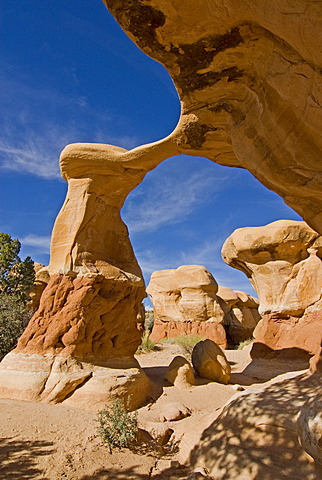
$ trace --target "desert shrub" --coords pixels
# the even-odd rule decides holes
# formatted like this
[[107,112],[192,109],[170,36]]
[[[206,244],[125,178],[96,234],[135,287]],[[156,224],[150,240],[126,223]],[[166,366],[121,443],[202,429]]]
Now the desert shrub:
[[116,399],[111,407],[103,410],[98,413],[98,420],[99,424],[98,431],[103,441],[108,444],[111,453],[113,447],[122,448],[130,448],[137,438],[138,434],[138,429],[137,412],[130,413],[120,400]]
[[[174,343],[180,346],[189,354],[191,354],[194,347],[197,343],[205,339],[199,335],[195,334],[190,334],[192,335],[183,335],[170,339],[169,343]],[[173,342],[170,341],[173,340]]]
[[18,239],[12,239],[10,235],[2,232],[0,234],[0,290],[2,293],[11,294],[21,298],[22,302],[27,302],[29,293],[33,285],[35,277],[34,264],[31,258],[29,257],[22,261],[19,256],[21,245]]
[[22,334],[33,313],[25,304],[20,296],[1,292],[0,295],[0,360],[10,351],[15,347],[19,338]]
[[145,321],[144,326],[146,332],[147,330],[150,334],[152,330],[154,325],[154,311],[152,310],[145,310]]
[[18,339],[22,333],[32,315],[32,312],[28,304],[29,298],[29,293],[32,287],[35,277],[34,264],[30,257],[22,261],[19,256],[21,245],[18,239],[12,239],[10,235],[6,233],[0,233],[0,359],[16,346]]
[[241,350],[246,346],[253,342],[254,339],[252,338],[245,340],[239,343],[236,348],[237,350]]
[[150,340],[148,331],[146,331],[143,336],[142,339],[141,345],[138,348],[136,352],[136,354],[145,353],[149,353],[147,352],[153,351],[158,349],[156,343],[151,340]]

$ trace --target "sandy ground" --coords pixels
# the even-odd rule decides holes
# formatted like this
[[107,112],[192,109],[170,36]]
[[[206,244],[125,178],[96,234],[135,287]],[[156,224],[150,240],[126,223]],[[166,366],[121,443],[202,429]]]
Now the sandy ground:
[[[254,384],[263,383],[284,373],[290,367],[285,365],[258,365],[248,367],[250,361],[249,348],[239,351],[225,351],[232,366],[231,384],[223,385],[212,382],[194,387],[188,390],[181,390],[163,381],[163,373],[175,355],[183,353],[179,346],[166,344],[158,351],[142,354],[137,357],[141,365],[152,379],[163,386],[163,392],[156,402],[141,409],[138,414],[139,423],[143,427],[154,425],[164,430],[169,426],[171,435],[170,442],[165,446],[155,445],[139,451],[114,450],[111,454],[107,446],[103,444],[97,433],[97,415],[92,413],[60,405],[50,405],[0,399],[0,460],[0,479],[22,480],[27,479],[58,480],[128,480],[132,479],[141,480],[186,479],[190,469],[182,466],[189,456],[190,450],[200,437],[203,431],[219,414],[222,408],[232,396],[238,394],[238,390],[251,389]],[[183,404],[191,413],[187,418],[174,422],[160,423],[160,415],[169,403]],[[180,441],[180,450],[176,448]]]

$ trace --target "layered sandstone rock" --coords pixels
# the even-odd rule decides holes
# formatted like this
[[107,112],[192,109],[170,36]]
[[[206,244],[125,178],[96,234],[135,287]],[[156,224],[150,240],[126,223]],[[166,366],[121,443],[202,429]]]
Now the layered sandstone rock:
[[151,338],[158,341],[165,337],[172,338],[181,335],[198,334],[212,339],[225,348],[226,344],[226,334],[223,326],[224,312],[217,300],[216,293],[218,289],[217,283],[206,267],[195,265],[185,265],[176,269],[153,272],[147,291],[152,299],[154,310],[154,323]]
[[254,334],[255,329],[260,321],[261,317],[258,311],[259,304],[257,299],[246,293],[241,291],[234,291],[227,287],[219,286],[217,296],[225,313],[224,322],[224,326],[229,346],[236,346],[242,341],[250,339]]
[[243,292],[236,292],[226,287],[219,287],[216,281],[208,270],[204,266],[196,265],[185,265],[175,269],[153,272],[147,291],[151,298],[154,309],[154,325],[150,338],[158,342],[163,338],[174,338],[180,335],[196,334],[212,340],[219,344],[222,348],[226,348],[228,343],[234,345],[245,339],[251,338],[252,333],[260,318],[258,311],[258,304],[256,300]]
[[262,227],[249,227],[236,230],[226,241],[222,250],[223,259],[230,265],[244,272],[250,280],[258,294],[260,305],[260,312],[264,317],[253,348],[253,356],[267,355],[273,351],[287,354],[298,355],[302,353],[312,355],[319,354],[322,336],[322,266],[321,257],[322,251],[321,237],[304,222],[288,221],[281,220]]
[[[276,192],[314,228],[322,234],[322,197],[320,163],[322,146],[321,129],[321,19],[319,2],[279,0],[273,4],[268,0],[215,0],[211,2],[198,0],[184,2],[177,0],[103,0],[123,28],[142,49],[167,67],[174,80],[182,101],[182,114],[176,130],[168,137],[158,142],[128,152],[117,147],[84,144],[70,146],[63,152],[61,163],[63,176],[68,180],[69,189],[65,203],[56,223],[53,235],[50,268],[50,281],[43,294],[50,311],[41,300],[39,309],[30,323],[15,352],[6,358],[0,373],[0,391],[13,396],[24,383],[26,392],[31,392],[31,385],[39,384],[38,396],[47,391],[55,392],[55,384],[45,385],[52,369],[61,387],[65,381],[70,400],[75,394],[76,384],[84,373],[74,373],[94,366],[119,365],[133,366],[132,356],[140,337],[136,330],[141,324],[141,301],[144,295],[143,281],[129,241],[126,227],[120,217],[120,209],[128,193],[162,160],[181,153],[206,157],[220,164],[246,168],[265,185]],[[301,298],[293,299],[291,286],[287,294],[292,301],[291,322],[278,324],[272,336],[285,346],[285,335],[278,337],[283,328],[303,338],[303,321],[312,306],[305,306],[305,314],[300,314]],[[319,278],[317,257],[313,251],[301,258],[297,278],[308,278],[305,271],[312,271]],[[320,322],[318,310],[313,308],[311,324]],[[88,382],[77,384],[77,395],[83,390]],[[63,396],[52,393],[51,401],[61,400]],[[305,347],[306,351],[316,351],[316,343]],[[15,365],[15,356],[20,359],[21,371]],[[104,326],[110,320],[111,330],[108,334]],[[214,323],[222,333],[223,323]],[[317,298],[314,282],[309,282]]]
[[[65,202],[57,218],[52,235],[50,266],[37,271],[37,280],[43,290],[37,310],[19,341],[16,349],[4,359],[0,366],[0,396],[55,402],[66,401],[90,408],[111,401],[114,395],[130,397],[132,409],[142,405],[149,395],[149,381],[132,356],[140,343],[144,315],[142,299],[146,296],[144,282],[128,236],[128,231],[120,216],[120,210],[128,193],[142,181],[146,172],[146,163],[160,162],[158,155],[153,156],[136,154],[129,159],[126,150],[106,145],[75,144],[67,147],[62,153],[61,164],[62,175],[68,182],[68,190]],[[141,165],[137,160],[137,156],[143,161]]]
[[322,39],[322,21],[319,1],[293,0],[278,0],[273,3],[269,0],[188,0],[184,2],[180,0],[102,0],[128,35],[142,50],[165,66],[172,77],[178,91],[182,106],[182,114],[176,131],[177,143],[182,153],[206,157],[219,164],[246,168],[263,184],[283,197],[286,203],[296,210],[311,226],[322,234],[322,197],[320,160],[322,147],[321,123],[322,87],[322,52],[320,47]]
[[31,308],[35,311],[39,308],[40,300],[42,294],[48,283],[50,278],[47,268],[43,265],[35,262],[34,264],[35,276],[35,280],[31,291],[29,295],[31,303]]

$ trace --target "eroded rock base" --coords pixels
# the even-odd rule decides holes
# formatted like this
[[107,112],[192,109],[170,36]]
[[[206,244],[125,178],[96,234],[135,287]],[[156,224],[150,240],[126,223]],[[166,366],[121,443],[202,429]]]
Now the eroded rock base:
[[39,308],[29,323],[19,342],[15,351],[31,354],[57,354],[65,357],[72,356],[83,361],[96,364],[109,358],[133,356],[141,341],[141,333],[144,320],[142,310],[142,300],[145,295],[144,286],[138,286],[127,278],[124,273],[114,268],[110,278],[100,275],[91,274],[86,276],[52,275],[48,284],[41,297]]
[[251,353],[252,358],[270,358],[277,357],[281,358],[308,359],[313,356],[319,356],[321,348],[322,336],[322,311],[307,312],[303,317],[293,317],[289,316],[285,318],[274,315],[264,315],[262,321],[260,331],[253,345]]
[[121,398],[130,410],[136,409],[147,403],[148,399],[155,394],[154,384],[150,381],[135,359],[127,358],[110,360],[106,366],[100,365],[95,365],[79,361],[74,358],[48,355],[18,353],[10,352],[2,361],[0,365],[0,398],[6,398],[48,403],[61,403],[92,411],[96,411],[112,403],[114,399]]

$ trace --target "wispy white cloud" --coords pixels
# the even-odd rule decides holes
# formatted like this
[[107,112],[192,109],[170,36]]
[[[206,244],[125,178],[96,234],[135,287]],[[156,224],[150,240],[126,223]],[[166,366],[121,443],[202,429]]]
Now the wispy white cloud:
[[224,239],[220,236],[212,240],[208,239],[200,245],[198,245],[191,250],[185,251],[180,252],[179,260],[181,264],[189,264],[204,265],[210,268],[217,267],[217,264],[222,262],[220,252]]
[[46,179],[60,179],[59,156],[61,151],[67,144],[77,142],[92,142],[112,144],[130,149],[140,144],[140,139],[126,134],[116,135],[117,129],[113,128],[115,124],[124,122],[124,118],[117,113],[113,114],[106,110],[93,108],[86,96],[76,95],[69,95],[52,87],[35,88],[31,79],[6,63],[0,73],[0,104],[2,115],[0,121],[0,169],[28,173]]
[[36,248],[43,253],[49,253],[50,247],[50,240],[51,240],[50,236],[43,236],[32,234],[30,234],[21,239],[21,241],[22,245]]
[[161,174],[152,181],[143,185],[141,189],[136,189],[126,202],[123,212],[124,217],[131,233],[145,232],[149,232],[157,230],[164,225],[174,224],[182,222],[185,217],[190,214],[202,204],[206,203],[210,196],[214,197],[219,191],[226,187],[233,177],[226,174],[217,175],[216,179],[213,174],[209,175],[209,169],[206,168],[188,175],[183,172],[171,172],[167,174]]
[[60,178],[58,157],[57,152],[50,153],[53,149],[52,145],[46,147],[43,143],[44,138],[42,137],[40,142],[36,144],[31,139],[26,139],[24,143],[18,147],[9,140],[0,139],[0,168],[6,170],[11,170],[21,172],[26,172],[47,179],[53,179]]

